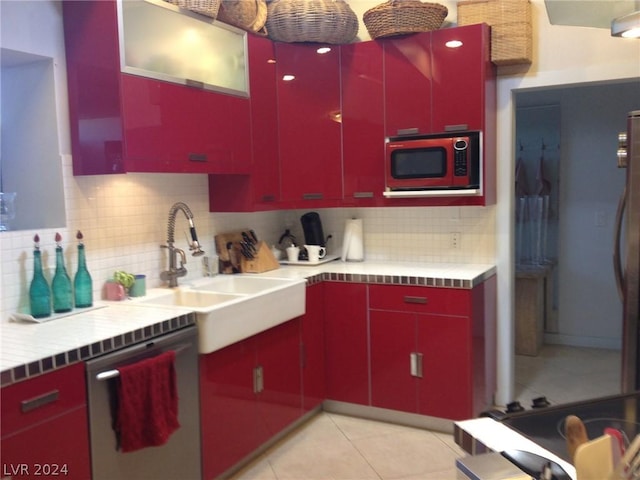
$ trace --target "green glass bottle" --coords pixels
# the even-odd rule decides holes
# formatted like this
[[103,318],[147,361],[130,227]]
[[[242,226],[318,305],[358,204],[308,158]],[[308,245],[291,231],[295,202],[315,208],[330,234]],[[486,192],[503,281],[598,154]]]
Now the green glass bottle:
[[60,244],[61,238],[60,234],[56,232],[56,270],[52,281],[53,303],[53,311],[56,313],[64,313],[72,310],[73,304],[71,281],[67,273],[64,263],[63,250]]
[[82,242],[83,237],[82,232],[78,230],[76,237],[78,240],[78,267],[74,279],[74,286],[75,308],[84,308],[91,307],[93,303],[92,279],[86,265],[85,248]]
[[41,255],[39,244],[39,237],[36,233],[34,237],[35,246],[34,249],[34,265],[33,278],[29,290],[29,296],[31,315],[35,318],[44,318],[51,315],[51,293],[49,285],[43,274]]

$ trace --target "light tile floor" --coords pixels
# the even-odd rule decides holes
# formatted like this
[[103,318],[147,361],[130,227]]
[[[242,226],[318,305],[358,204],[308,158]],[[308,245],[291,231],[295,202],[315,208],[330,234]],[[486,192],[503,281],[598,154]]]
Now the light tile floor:
[[452,435],[323,412],[286,437],[232,478],[236,480],[280,480],[284,479],[307,480],[358,480],[363,479],[443,480],[456,479],[455,460],[465,453],[455,444]]
[[530,408],[532,399],[544,395],[553,405],[620,393],[621,357],[620,351],[603,349],[573,347],[554,345],[544,345],[538,356],[534,357],[517,355],[515,363],[515,397],[526,408]]
[[[367,479],[400,480],[452,480],[456,478],[455,459],[466,454],[454,443],[452,435],[323,412],[276,444],[234,476],[233,480],[316,480],[363,480]],[[615,351],[558,346],[544,346],[537,357],[516,356],[516,395],[526,409],[530,407],[531,399],[543,395],[554,404],[619,393],[620,353]]]

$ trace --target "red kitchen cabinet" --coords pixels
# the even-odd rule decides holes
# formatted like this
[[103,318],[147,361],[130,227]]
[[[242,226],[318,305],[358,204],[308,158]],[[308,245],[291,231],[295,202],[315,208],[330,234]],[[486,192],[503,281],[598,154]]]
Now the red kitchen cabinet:
[[495,90],[495,69],[490,58],[490,29],[485,23],[454,28],[435,30],[431,34],[432,70],[432,131],[439,132],[458,130],[484,130],[487,126],[487,116],[495,116],[495,105],[490,101],[496,96],[490,92]]
[[[5,387],[0,391],[1,399],[1,433],[0,446],[2,462],[2,475],[16,479],[65,477],[76,479],[91,479],[91,473],[84,364],[80,363],[28,380]],[[60,432],[64,432],[64,441],[60,440]]]
[[253,35],[248,35],[249,76],[251,121],[251,151],[252,161],[249,175],[224,175],[218,174],[209,176],[209,188],[210,212],[236,212],[270,210],[279,208],[280,192],[280,169],[278,143],[278,112],[277,107],[275,49],[274,44],[270,39]]
[[341,145],[339,48],[333,45],[327,53],[318,53],[319,45],[276,43],[276,62],[278,113],[278,128],[283,208],[307,208],[339,206],[342,198],[342,170]]
[[248,173],[251,159],[250,138],[250,108],[248,99],[138,76],[121,73],[116,1],[85,2],[81,1],[63,2],[70,122],[74,175],[86,175],[134,172],[217,173]]
[[283,324],[268,330],[256,336],[257,357],[257,366],[261,370],[258,375],[258,404],[262,416],[267,426],[270,436],[277,434],[302,415],[302,391],[300,345],[300,319],[294,319]]
[[326,397],[324,325],[324,283],[318,283],[307,287],[306,292],[306,302],[305,315],[301,317],[302,361],[303,407],[305,413],[312,410],[321,404]]
[[256,357],[254,339],[247,339],[212,353],[200,356],[200,395],[203,480],[217,478],[264,442],[268,437],[267,427],[260,417],[260,413],[256,406],[256,395],[254,391],[254,369],[256,365]]
[[300,342],[299,321],[293,320],[207,355],[200,356],[200,393],[203,479],[217,478],[259,447],[277,433],[301,416]]
[[380,204],[384,187],[384,153],[385,149],[383,71],[383,48],[378,42],[359,42],[341,46],[342,144],[344,194],[343,205],[372,206]]
[[494,345],[495,331],[495,279],[490,280],[470,290],[443,288],[370,285],[369,290],[369,306],[371,346],[371,397],[373,406],[457,420],[472,417],[488,406],[491,394],[495,388],[495,379],[487,373],[495,370]]
[[400,37],[382,40],[384,51],[384,86],[385,132],[386,136],[394,136],[411,133],[429,133],[433,131],[431,114],[432,106],[432,70],[431,47],[431,33],[427,32],[404,37]]
[[367,284],[336,282],[326,282],[325,287],[325,316],[324,320],[325,332],[325,349],[327,388],[327,399],[365,405],[369,405],[369,375],[367,317]]

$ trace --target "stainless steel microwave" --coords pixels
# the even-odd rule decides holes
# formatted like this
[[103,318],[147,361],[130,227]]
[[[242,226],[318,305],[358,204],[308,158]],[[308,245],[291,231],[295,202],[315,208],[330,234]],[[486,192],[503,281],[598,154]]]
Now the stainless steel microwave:
[[448,195],[480,195],[482,177],[482,136],[480,131],[465,131],[430,135],[391,137],[386,141],[385,170],[386,190],[383,194],[388,197],[398,197]]

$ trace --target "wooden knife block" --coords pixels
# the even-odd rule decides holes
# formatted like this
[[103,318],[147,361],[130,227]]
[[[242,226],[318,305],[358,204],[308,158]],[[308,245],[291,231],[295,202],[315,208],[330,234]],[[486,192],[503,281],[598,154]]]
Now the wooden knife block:
[[280,266],[270,249],[264,241],[259,241],[256,245],[256,252],[253,259],[248,259],[241,255],[240,269],[242,273],[260,273],[276,269]]
[[[237,231],[217,235],[214,237],[216,248],[220,261],[220,272],[224,274],[229,274],[234,273],[234,266],[239,272],[246,273],[261,273],[279,268],[279,264],[273,254],[264,241],[260,241],[255,244],[256,252],[253,259],[248,259],[243,256],[241,252],[240,244],[243,240],[242,231]],[[231,243],[231,248],[227,250],[227,243]]]

